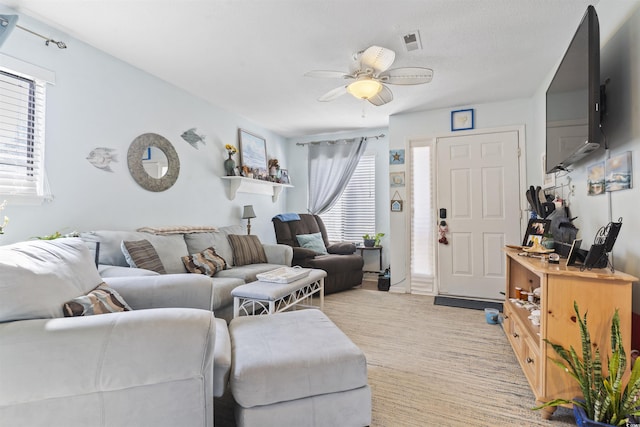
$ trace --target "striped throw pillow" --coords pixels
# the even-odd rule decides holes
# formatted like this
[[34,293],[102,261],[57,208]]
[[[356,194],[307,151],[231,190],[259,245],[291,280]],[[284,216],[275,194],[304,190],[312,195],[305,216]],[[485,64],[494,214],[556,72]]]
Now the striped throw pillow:
[[197,254],[193,254],[181,258],[187,270],[192,273],[199,274],[204,274],[210,276],[214,276],[216,272],[226,269],[227,267],[226,261],[216,253],[214,247],[210,247]]
[[239,235],[231,234],[227,236],[231,245],[233,253],[234,265],[238,266],[261,263],[267,263],[267,259],[262,245],[258,237],[254,235]]
[[95,315],[99,314],[131,311],[132,309],[116,291],[103,282],[86,295],[77,297],[63,305],[63,312],[65,317],[71,317]]
[[140,268],[150,270],[162,274],[166,274],[166,271],[155,249],[148,240],[141,240],[137,241],[122,241],[121,248],[127,262],[132,268]]

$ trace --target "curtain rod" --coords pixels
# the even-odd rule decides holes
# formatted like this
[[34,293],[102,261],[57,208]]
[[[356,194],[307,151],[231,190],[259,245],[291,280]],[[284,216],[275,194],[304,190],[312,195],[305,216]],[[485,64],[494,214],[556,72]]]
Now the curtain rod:
[[55,44],[58,48],[62,49],[66,49],[67,47],[65,43],[61,41],[56,41],[51,38],[42,35],[34,31],[16,24],[16,27],[31,34],[41,38],[45,40],[45,43],[48,47],[50,43],[51,43]]
[[[325,140],[309,142],[303,142],[305,143],[300,142],[296,143],[297,146],[312,145],[321,144],[319,143],[326,142],[331,144],[342,141],[347,142],[354,142],[354,141],[359,138],[355,137],[353,138],[345,139],[329,140]],[[367,139],[372,138],[378,139],[381,138],[385,136],[385,134],[379,134],[381,135],[371,136],[366,136],[363,138]]]

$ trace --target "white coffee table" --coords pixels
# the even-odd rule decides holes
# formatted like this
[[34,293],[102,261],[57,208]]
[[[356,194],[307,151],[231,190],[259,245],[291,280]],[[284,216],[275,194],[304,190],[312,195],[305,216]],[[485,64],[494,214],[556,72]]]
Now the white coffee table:
[[[324,279],[327,274],[324,270],[312,268],[308,276],[286,284],[256,281],[236,287],[231,293],[234,298],[234,318],[242,315],[265,314],[271,314],[283,311],[298,306],[303,306],[323,309],[324,301]],[[315,294],[319,295],[319,307],[310,305]]]

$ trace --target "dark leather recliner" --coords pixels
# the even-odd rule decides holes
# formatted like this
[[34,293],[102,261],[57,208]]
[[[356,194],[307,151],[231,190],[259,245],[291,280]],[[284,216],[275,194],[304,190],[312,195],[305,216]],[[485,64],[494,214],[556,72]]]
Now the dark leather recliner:
[[[331,244],[328,239],[326,229],[320,216],[308,214],[299,214],[301,220],[281,221],[277,216],[272,219],[275,231],[277,243],[289,245],[293,248],[293,265],[309,268],[321,269],[327,272],[324,285],[325,295],[349,289],[362,283],[364,261],[362,256],[355,253],[356,249],[353,243],[342,242]],[[324,255],[300,246],[296,236],[317,233],[321,233],[328,254]]]

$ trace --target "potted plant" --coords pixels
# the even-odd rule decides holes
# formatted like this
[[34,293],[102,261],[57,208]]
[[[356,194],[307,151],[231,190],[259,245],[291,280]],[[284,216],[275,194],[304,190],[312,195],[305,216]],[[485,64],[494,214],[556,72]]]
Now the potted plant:
[[386,234],[382,233],[376,233],[376,234],[372,236],[368,234],[363,235],[364,245],[366,247],[376,247],[380,245],[380,239]]
[[640,415],[640,363],[634,363],[628,381],[624,381],[627,366],[626,361],[626,354],[622,343],[618,310],[614,314],[611,326],[611,355],[608,359],[606,376],[602,370],[600,349],[596,347],[594,351],[587,325],[587,312],[581,317],[576,301],[574,307],[579,323],[582,348],[582,359],[571,345],[569,351],[562,346],[546,341],[563,360],[553,359],[551,360],[576,380],[582,392],[582,397],[570,400],[564,399],[556,399],[545,403],[533,409],[569,404],[573,404],[577,425],[585,427],[609,425],[616,426],[624,426],[634,417]]

